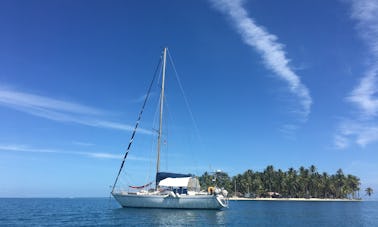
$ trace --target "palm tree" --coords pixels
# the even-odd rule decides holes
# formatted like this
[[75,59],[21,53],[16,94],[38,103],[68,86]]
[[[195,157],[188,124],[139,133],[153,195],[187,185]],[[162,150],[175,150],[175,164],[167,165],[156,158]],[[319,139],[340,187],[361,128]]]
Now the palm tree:
[[300,193],[300,197],[308,197],[309,195],[308,187],[310,180],[309,170],[302,166],[299,169],[299,181],[301,189]]
[[355,199],[356,195],[356,193],[359,189],[359,178],[356,177],[352,175],[348,174],[346,180],[346,184],[349,196],[350,195],[352,195],[352,198]]
[[207,190],[208,187],[213,186],[214,186],[214,182],[212,181],[214,177],[210,174],[207,172],[205,172],[201,177],[200,175],[199,180],[201,187],[202,190]]
[[284,173],[281,169],[277,169],[279,170],[276,173],[276,180],[275,178],[276,184],[276,192],[278,192],[282,195],[285,194],[286,196],[287,192],[287,187],[285,179],[286,177],[286,173]]
[[272,191],[272,186],[274,182],[274,171],[275,171],[273,166],[272,165],[268,165],[264,171],[263,173],[264,175],[264,180],[266,185],[265,189],[268,189],[268,191]]
[[231,191],[233,188],[233,186],[231,182],[231,178],[229,177],[227,173],[223,172],[216,172],[215,174],[216,178],[216,182],[214,182],[218,187],[226,189],[227,191]]
[[310,181],[308,187],[310,194],[311,197],[317,197],[317,191],[318,186],[317,184],[318,178],[318,174],[314,165],[311,165],[309,169],[310,173],[309,179]]
[[316,167],[313,165],[310,166],[310,171],[311,175],[314,175],[316,172]]
[[321,177],[321,189],[322,195],[324,198],[328,198],[329,197],[330,187],[330,181],[328,173],[324,172],[323,173]]
[[335,176],[336,184],[337,193],[336,196],[338,198],[342,198],[344,197],[344,193],[342,193],[343,191],[342,189],[345,184],[345,177],[343,172],[342,169],[338,169]]
[[250,191],[252,184],[252,180],[254,175],[253,171],[249,169],[250,170],[245,171],[242,176],[244,180],[246,185],[246,189],[244,193],[250,193]]
[[289,168],[286,175],[286,179],[287,193],[289,197],[297,197],[299,187],[299,183],[297,175],[297,171],[293,168]]
[[369,187],[365,189],[366,195],[368,195],[370,197],[373,193],[373,189]]
[[265,191],[263,186],[263,182],[262,178],[261,173],[257,173],[256,176],[256,177],[253,182],[254,187],[254,191],[252,192],[254,192],[256,196],[261,197],[264,193]]

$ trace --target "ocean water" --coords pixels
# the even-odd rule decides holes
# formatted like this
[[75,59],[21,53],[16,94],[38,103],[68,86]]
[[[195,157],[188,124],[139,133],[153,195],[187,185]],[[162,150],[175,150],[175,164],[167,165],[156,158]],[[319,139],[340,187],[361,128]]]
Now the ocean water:
[[121,208],[113,199],[105,198],[42,199],[24,199],[2,198],[0,202],[0,226],[318,226],[378,226],[378,201],[348,202],[314,202],[280,201],[230,201],[230,208],[218,211],[212,210],[186,210]]

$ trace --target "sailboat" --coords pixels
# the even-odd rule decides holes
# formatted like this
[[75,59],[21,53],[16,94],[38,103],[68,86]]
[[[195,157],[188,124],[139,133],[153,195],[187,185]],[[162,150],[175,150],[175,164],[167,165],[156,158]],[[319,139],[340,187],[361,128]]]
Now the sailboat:
[[167,52],[167,48],[164,48],[162,54],[161,86],[160,95],[160,102],[159,127],[157,139],[157,152],[155,186],[153,189],[147,190],[143,189],[153,184],[151,183],[137,187],[131,187],[139,191],[130,191],[123,189],[116,189],[116,185],[128,154],[136,132],[154,80],[154,78],[151,83],[141,110],[138,116],[136,124],[129,143],[116,178],[112,188],[111,194],[122,207],[149,208],[191,209],[220,209],[228,207],[227,191],[216,186],[216,180],[212,180],[215,184],[206,191],[201,191],[198,178],[188,174],[165,172],[160,172],[160,160],[161,142],[162,138],[164,97]]

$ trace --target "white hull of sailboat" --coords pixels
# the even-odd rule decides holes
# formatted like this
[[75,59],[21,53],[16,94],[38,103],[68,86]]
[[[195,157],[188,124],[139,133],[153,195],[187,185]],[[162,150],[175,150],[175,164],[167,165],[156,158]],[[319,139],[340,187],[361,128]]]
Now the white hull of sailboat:
[[156,208],[179,209],[221,209],[227,206],[227,200],[220,196],[208,195],[180,195],[180,197],[176,197],[168,195],[154,195],[144,194],[146,195],[113,193],[113,196],[122,207],[148,208]]

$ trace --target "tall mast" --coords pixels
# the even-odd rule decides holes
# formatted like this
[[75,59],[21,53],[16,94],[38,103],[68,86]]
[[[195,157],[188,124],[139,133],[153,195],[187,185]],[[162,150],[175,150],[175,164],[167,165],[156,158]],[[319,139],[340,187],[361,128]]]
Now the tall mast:
[[[162,79],[161,89],[160,102],[160,113],[158,137],[157,146],[157,157],[156,170],[156,174],[159,172],[160,168],[160,159],[161,141],[162,131],[163,115],[164,97],[165,76],[166,66],[166,56],[167,48],[165,47],[163,51],[163,60]],[[156,181],[156,185],[155,187],[157,188],[158,181],[157,183]]]

